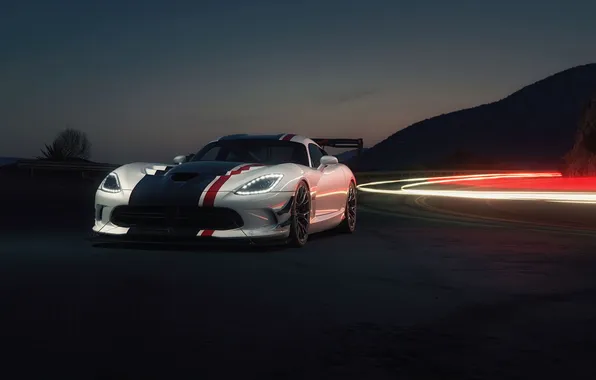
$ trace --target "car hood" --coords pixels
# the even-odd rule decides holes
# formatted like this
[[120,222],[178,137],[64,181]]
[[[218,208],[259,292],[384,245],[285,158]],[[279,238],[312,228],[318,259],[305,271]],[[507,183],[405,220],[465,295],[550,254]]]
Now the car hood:
[[251,164],[232,162],[190,162],[179,165],[164,167],[153,165],[146,168],[146,173],[132,189],[129,201],[129,205],[193,205],[202,204],[204,200],[213,198],[214,193],[228,192],[232,191],[264,170],[267,166],[260,164]]
[[167,174],[170,175],[178,173],[191,173],[215,176],[225,175],[232,171],[240,171],[245,172],[250,168],[261,168],[265,165],[254,163],[231,162],[209,161],[199,161],[195,162],[189,162],[169,167]]

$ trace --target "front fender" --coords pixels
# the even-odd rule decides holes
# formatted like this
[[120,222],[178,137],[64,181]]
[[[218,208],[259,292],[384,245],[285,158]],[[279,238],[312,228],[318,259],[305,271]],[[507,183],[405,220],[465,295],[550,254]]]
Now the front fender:
[[122,189],[125,190],[132,190],[141,180],[147,174],[145,170],[150,169],[165,170],[169,165],[161,163],[136,162],[123,165],[119,167],[113,171],[118,175]]
[[348,186],[351,180],[355,185],[357,185],[356,177],[350,168],[344,164],[339,164],[341,165],[345,175],[348,181],[347,184]]
[[248,182],[267,174],[283,174],[283,178],[275,187],[271,192],[281,192],[294,191],[298,182],[304,177],[304,172],[299,165],[288,163],[290,164],[285,164],[263,167],[259,167],[234,175],[229,176],[229,178],[220,180],[224,183],[219,187],[219,191],[224,192],[233,192],[235,191]]

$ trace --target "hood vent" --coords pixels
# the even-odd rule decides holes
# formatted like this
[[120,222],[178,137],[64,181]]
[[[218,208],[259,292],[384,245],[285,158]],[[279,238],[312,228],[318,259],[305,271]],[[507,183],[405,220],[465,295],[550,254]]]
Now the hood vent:
[[198,176],[198,174],[197,173],[185,172],[179,172],[177,173],[173,173],[171,176],[172,180],[176,182],[185,182],[190,180]]

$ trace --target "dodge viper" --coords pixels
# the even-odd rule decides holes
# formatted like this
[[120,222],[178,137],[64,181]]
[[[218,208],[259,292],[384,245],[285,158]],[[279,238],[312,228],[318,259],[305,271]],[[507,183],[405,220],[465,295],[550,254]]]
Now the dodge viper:
[[207,144],[195,154],[174,157],[174,164],[132,163],[121,166],[109,173],[100,184],[95,196],[95,221],[93,229],[95,235],[120,239],[133,238],[162,238],[178,240],[239,239],[254,242],[262,240],[278,241],[298,247],[304,246],[311,234],[333,229],[349,233],[355,230],[357,213],[356,180],[351,170],[325,151],[315,140],[292,134],[274,135],[234,135],[222,137]]

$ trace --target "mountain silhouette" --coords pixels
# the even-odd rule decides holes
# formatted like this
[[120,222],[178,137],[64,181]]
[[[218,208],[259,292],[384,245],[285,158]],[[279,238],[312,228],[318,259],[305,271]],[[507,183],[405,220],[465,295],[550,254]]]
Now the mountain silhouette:
[[0,166],[9,165],[16,163],[19,159],[20,158],[10,157],[0,157]]
[[434,117],[414,124],[397,132],[363,153],[360,158],[354,158],[349,163],[352,168],[361,171],[455,168],[472,167],[497,167],[513,169],[558,169],[563,161],[563,156],[574,146],[574,140],[583,108],[596,93],[596,64],[587,64],[562,71],[528,86],[499,101]]
[[[343,152],[334,155],[338,158],[339,162],[345,163],[352,159],[358,155],[358,149],[355,149]],[[368,148],[363,148],[362,152],[366,151],[367,149]]]

